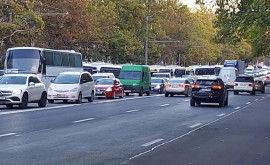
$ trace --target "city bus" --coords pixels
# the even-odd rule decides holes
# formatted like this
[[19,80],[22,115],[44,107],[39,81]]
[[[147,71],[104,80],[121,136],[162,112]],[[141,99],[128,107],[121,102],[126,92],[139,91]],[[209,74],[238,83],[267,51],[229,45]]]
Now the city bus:
[[100,68],[100,72],[103,73],[113,73],[117,79],[118,77],[119,79],[119,75],[122,67],[120,66],[101,66]]
[[82,54],[74,51],[64,50],[55,50],[42,48],[32,47],[14,47],[16,48],[11,48],[7,50],[6,55],[5,64],[4,68],[5,74],[14,73],[30,73],[37,74],[41,79],[47,88],[51,80],[53,80],[59,73],[67,71],[83,71],[82,58]]

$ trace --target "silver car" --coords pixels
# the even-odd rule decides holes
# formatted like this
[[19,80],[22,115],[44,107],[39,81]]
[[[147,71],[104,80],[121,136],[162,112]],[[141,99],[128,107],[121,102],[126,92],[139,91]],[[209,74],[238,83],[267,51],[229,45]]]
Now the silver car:
[[191,85],[189,81],[185,78],[177,78],[175,79],[171,79],[165,86],[165,97],[168,97],[169,95],[173,97],[175,95],[185,95],[185,97],[186,97],[190,96],[191,90]]

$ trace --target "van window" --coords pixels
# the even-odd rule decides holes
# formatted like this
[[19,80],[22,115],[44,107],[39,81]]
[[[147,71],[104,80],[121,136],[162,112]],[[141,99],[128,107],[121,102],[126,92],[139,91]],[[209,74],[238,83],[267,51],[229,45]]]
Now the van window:
[[119,77],[121,79],[125,79],[140,80],[141,78],[141,73],[142,75],[141,71],[121,71]]
[[46,65],[54,65],[53,54],[52,52],[48,52],[44,51],[44,56],[46,60]]
[[60,53],[54,53],[54,65],[57,66],[61,66],[62,64],[62,62]]
[[69,63],[69,57],[67,53],[63,53],[62,55],[61,53],[62,59],[62,66],[70,66]]
[[76,54],[75,57],[75,67],[82,67],[82,60],[80,55]]

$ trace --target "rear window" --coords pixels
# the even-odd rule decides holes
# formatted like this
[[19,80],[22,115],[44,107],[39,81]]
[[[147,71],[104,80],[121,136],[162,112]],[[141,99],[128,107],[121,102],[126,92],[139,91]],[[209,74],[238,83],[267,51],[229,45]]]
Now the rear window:
[[219,85],[217,80],[197,80],[196,83],[198,85],[203,85],[210,86],[215,85]]
[[176,80],[170,80],[169,83],[184,83],[185,80],[178,80],[174,79]]
[[238,82],[253,82],[253,78],[251,77],[237,77],[235,81]]

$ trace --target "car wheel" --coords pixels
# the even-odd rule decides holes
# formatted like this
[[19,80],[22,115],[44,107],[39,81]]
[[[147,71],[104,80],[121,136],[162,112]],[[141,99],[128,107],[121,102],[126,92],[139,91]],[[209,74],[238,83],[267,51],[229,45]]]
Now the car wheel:
[[165,93],[165,97],[168,97],[170,95],[167,93]]
[[88,99],[88,102],[93,102],[94,100],[94,92],[92,91],[91,95]]
[[19,108],[22,109],[23,109],[27,108],[28,102],[28,97],[27,93],[24,93],[22,98],[22,102],[19,104]]
[[45,107],[47,102],[47,95],[44,91],[41,96],[41,98],[39,102],[38,101],[38,106],[41,107]]
[[202,102],[198,101],[196,103],[198,106],[202,104],[200,103]]
[[265,93],[265,88],[264,86],[261,92],[261,93]]
[[77,98],[76,103],[78,103],[78,104],[82,103],[82,93],[80,92],[78,96],[78,100]]
[[195,106],[195,100],[191,99],[190,100],[190,106]]
[[124,96],[124,92],[122,91],[120,96],[119,97],[119,98],[123,98]]
[[150,89],[146,92],[147,96],[150,96],[150,92],[151,90]]
[[129,93],[125,93],[126,96],[129,96]]
[[224,107],[225,102],[223,97],[222,97],[219,102],[219,107]]
[[49,104],[50,103],[54,103],[54,100],[50,99],[48,99]]
[[239,91],[234,91],[234,95],[238,95],[239,93]]
[[8,108],[12,108],[14,106],[11,104],[6,104],[7,109]]
[[139,96],[142,96],[143,94],[143,90],[141,89],[139,93]]

